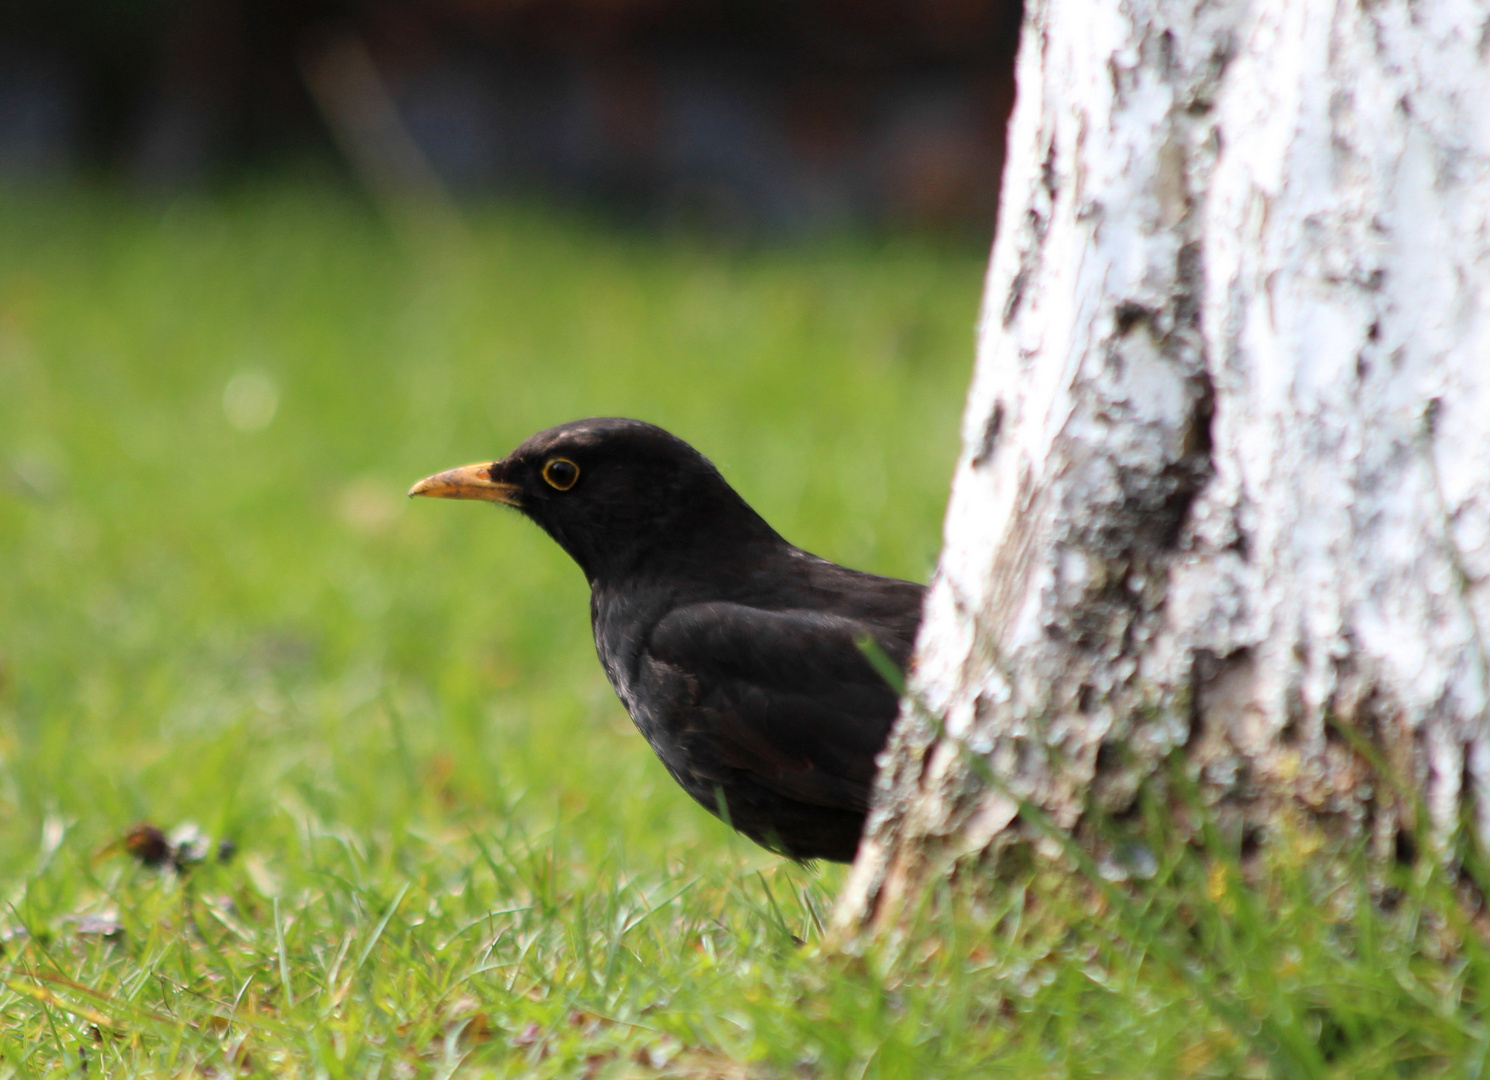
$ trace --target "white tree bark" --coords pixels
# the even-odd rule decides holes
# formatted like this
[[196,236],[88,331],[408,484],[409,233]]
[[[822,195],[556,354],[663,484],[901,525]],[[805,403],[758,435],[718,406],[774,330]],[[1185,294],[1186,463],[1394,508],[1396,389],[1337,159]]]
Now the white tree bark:
[[[1001,207],[957,472],[907,706],[883,767],[876,807],[837,918],[843,928],[893,917],[903,896],[954,857],[995,847],[1022,830],[1012,793],[1076,831],[1094,810],[1121,812],[1175,750],[1182,748],[1208,802],[1251,829],[1288,804],[1388,844],[1413,823],[1414,800],[1398,798],[1335,727],[1357,732],[1420,791],[1435,837],[1447,841],[1464,815],[1490,837],[1486,632],[1490,632],[1490,11],[1478,0],[1028,0]],[[983,757],[1000,782],[985,784],[968,755]]]

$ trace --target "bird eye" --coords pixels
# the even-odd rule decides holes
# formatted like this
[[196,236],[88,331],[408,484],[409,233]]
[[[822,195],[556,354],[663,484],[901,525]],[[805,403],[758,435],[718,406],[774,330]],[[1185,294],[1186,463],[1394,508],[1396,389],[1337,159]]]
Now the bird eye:
[[566,491],[572,488],[579,478],[579,468],[574,462],[563,458],[553,458],[546,462],[542,470],[542,478],[552,487],[561,491]]

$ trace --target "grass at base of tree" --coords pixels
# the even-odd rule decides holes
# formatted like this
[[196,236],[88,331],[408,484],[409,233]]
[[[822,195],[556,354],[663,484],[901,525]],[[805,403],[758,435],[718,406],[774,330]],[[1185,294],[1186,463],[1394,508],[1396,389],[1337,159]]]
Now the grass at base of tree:
[[[518,207],[473,212],[464,242],[396,241],[355,200],[301,183],[150,207],[87,191],[5,196],[0,231],[0,1077],[85,1075],[713,1077],[1257,1076],[1479,1075],[1489,1047],[1484,944],[1439,871],[1406,876],[1390,910],[1367,900],[1364,863],[1299,829],[1246,878],[1223,846],[1185,847],[1148,822],[1156,874],[1121,889],[1042,868],[931,897],[909,933],[855,956],[825,952],[821,933],[844,870],[787,864],[734,837],[680,794],[631,727],[593,658],[582,577],[550,541],[509,512],[402,499],[408,483],[434,470],[503,453],[536,428],[586,414],[641,415],[695,442],[787,537],[831,559],[924,581],[935,558],[982,277],[982,255],[910,241],[832,240],[801,248],[729,250],[615,233]],[[232,839],[237,854],[179,873],[140,866],[114,843],[142,820]]]

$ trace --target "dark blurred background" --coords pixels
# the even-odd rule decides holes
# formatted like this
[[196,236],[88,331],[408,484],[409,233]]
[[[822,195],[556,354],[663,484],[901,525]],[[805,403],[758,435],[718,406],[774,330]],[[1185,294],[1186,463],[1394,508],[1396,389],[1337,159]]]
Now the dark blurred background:
[[176,193],[267,170],[318,162],[349,170],[380,197],[536,196],[610,211],[626,219],[754,233],[796,234],[846,226],[926,227],[987,237],[993,223],[1020,10],[1016,0],[516,0],[9,0],[0,7],[0,175],[21,183],[100,175],[148,193]]

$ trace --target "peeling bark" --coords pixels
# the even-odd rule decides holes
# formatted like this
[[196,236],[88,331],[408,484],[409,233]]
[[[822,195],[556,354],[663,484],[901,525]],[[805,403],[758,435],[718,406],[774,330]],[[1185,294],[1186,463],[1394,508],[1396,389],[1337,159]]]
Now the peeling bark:
[[[840,928],[881,924],[952,858],[991,850],[1021,834],[1016,797],[1077,833],[1094,812],[1121,813],[1177,750],[1183,752],[1207,802],[1242,828],[1263,828],[1284,803],[1386,844],[1413,825],[1414,802],[1394,796],[1350,745],[1357,734],[1418,789],[1434,839],[1446,844],[1466,817],[1483,837],[1490,819],[1485,632],[1490,621],[1490,17],[1468,0],[1029,0],[1001,208],[945,537],[903,716],[887,752],[872,816],[837,917]],[[982,758],[999,782],[986,784],[969,758]]]

